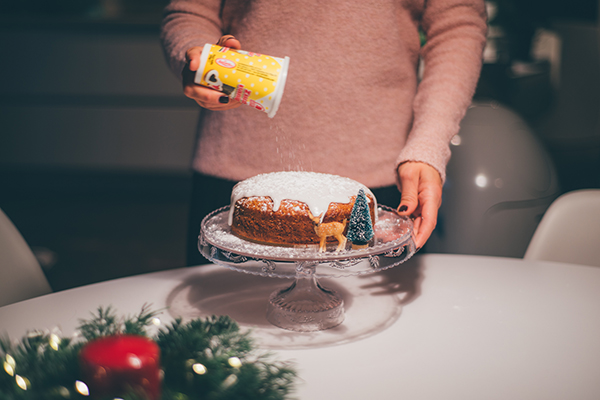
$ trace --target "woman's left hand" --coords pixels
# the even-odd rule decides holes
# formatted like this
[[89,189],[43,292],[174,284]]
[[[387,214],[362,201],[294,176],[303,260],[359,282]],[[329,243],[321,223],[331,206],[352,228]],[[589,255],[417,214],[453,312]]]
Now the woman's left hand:
[[414,218],[415,243],[418,250],[424,245],[430,236],[436,225],[437,221],[438,210],[441,205],[442,199],[442,180],[438,171],[428,164],[421,162],[405,162],[398,167],[399,184],[401,192],[401,202],[398,208],[399,215],[410,216]]

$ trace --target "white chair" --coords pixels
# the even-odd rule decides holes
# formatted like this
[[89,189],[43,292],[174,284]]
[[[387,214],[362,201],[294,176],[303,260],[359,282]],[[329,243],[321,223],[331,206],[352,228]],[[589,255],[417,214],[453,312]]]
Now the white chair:
[[8,217],[7,217],[0,208],[0,306],[2,306],[49,293],[52,291],[50,286],[38,262],[30,248],[20,233]]
[[524,257],[526,259],[563,262],[594,266],[600,266],[600,189],[587,189],[569,192],[557,198],[549,207],[538,226],[529,244]]

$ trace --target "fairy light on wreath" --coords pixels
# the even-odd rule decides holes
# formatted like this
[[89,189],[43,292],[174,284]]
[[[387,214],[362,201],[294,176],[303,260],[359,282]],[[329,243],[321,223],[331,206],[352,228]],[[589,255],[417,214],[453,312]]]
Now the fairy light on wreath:
[[52,349],[56,351],[58,351],[60,346],[61,340],[59,336],[54,333],[51,333],[49,339],[49,344]]
[[207,369],[203,364],[199,363],[194,363],[192,366],[192,368],[193,372],[199,375],[203,375],[206,374],[207,370]]
[[15,376],[15,381],[18,387],[23,390],[25,391],[29,388],[30,384],[29,380],[28,379],[17,374]]
[[84,396],[89,396],[90,393],[89,390],[88,386],[83,382],[79,380],[76,380],[74,386],[76,391],[80,394]]
[[11,376],[14,376],[14,372],[16,365],[14,358],[9,354],[6,354],[3,366],[6,373]]

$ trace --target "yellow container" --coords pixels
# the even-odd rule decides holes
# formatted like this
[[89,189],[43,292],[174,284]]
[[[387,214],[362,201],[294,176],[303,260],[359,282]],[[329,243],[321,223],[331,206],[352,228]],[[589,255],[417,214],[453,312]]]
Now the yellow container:
[[279,58],[210,44],[206,44],[203,49],[200,66],[195,77],[195,83],[217,90],[226,94],[231,98],[264,112],[271,118],[276,114],[283,95],[289,64],[289,57]]

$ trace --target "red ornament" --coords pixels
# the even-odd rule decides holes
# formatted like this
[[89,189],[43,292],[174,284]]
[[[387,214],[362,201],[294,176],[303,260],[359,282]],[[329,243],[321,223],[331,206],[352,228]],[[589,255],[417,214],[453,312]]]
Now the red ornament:
[[119,396],[131,391],[150,400],[159,400],[161,392],[160,349],[154,341],[146,337],[135,335],[114,335],[93,340],[83,347],[79,356],[83,375],[91,397]]

